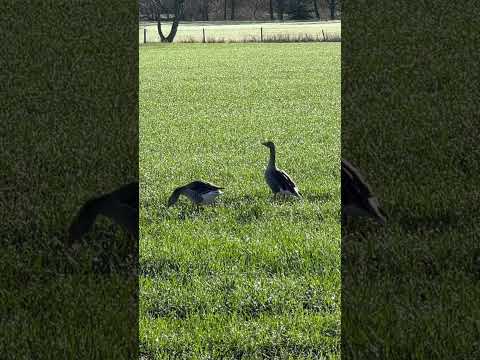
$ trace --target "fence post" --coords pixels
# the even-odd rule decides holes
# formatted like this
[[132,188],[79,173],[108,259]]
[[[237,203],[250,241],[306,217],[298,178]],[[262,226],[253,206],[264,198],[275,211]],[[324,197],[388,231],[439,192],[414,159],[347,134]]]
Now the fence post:
[[263,42],[263,26],[262,28],[261,26],[260,31],[261,35],[260,33],[261,37],[260,35],[261,42]]
[[323,41],[325,41],[325,34],[323,29],[322,28]]
[[148,29],[144,28],[144,43],[147,43],[147,30]]
[[203,34],[203,43],[206,43],[205,28],[202,28]]

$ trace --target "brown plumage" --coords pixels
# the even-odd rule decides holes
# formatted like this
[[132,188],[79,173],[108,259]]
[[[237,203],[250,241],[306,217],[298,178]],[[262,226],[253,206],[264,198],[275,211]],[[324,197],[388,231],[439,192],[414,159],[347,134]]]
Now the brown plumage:
[[356,168],[349,162],[343,159],[341,161],[341,179],[342,220],[345,223],[348,216],[363,216],[372,218],[382,225],[386,224],[386,217],[380,206],[377,198],[372,192],[369,186]]
[[215,198],[223,193],[222,191],[224,188],[215,185],[204,181],[194,181],[186,185],[182,186],[175,189],[172,193],[168,200],[167,206],[169,207],[175,204],[180,196],[180,195],[184,195],[190,199],[194,204],[209,204],[214,202]]
[[278,194],[291,195],[297,197],[302,197],[297,186],[290,176],[284,171],[276,167],[276,149],[274,143],[270,141],[268,141],[261,144],[269,148],[270,154],[269,161],[264,174],[267,184],[275,196]]

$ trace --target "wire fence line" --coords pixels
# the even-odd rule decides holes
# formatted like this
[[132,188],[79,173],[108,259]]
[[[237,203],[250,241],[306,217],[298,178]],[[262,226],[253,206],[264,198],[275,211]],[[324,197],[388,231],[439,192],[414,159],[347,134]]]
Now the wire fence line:
[[[341,30],[339,22],[326,24],[322,23],[308,23],[299,25],[293,24],[286,24],[282,26],[272,26],[268,24],[226,25],[212,25],[208,24],[198,25],[188,25],[178,29],[175,42],[186,43],[207,43],[230,42],[308,42],[312,41],[325,42],[341,42]],[[160,42],[156,25],[141,24],[145,26],[139,28],[139,42],[142,44]],[[167,34],[170,30],[169,25],[161,27]]]

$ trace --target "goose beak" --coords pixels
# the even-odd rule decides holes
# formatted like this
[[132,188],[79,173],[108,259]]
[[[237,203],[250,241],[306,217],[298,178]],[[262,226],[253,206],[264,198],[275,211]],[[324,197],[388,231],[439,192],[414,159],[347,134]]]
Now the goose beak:
[[385,226],[387,222],[387,219],[385,214],[382,209],[379,208],[378,211],[379,209],[377,216],[377,222],[382,225]]
[[383,216],[381,216],[377,218],[377,221],[380,225],[385,226],[386,224],[386,218]]

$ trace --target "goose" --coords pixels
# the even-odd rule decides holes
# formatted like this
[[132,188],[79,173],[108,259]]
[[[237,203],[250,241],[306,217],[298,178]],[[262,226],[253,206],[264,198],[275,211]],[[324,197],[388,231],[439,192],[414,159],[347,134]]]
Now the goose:
[[139,235],[138,225],[139,189],[138,182],[132,182],[110,193],[89,199],[79,210],[71,224],[68,230],[70,243],[78,241],[91,229],[98,215],[106,216],[116,223],[120,225],[134,238],[138,241]]
[[186,185],[178,187],[172,192],[172,194],[168,200],[168,207],[174,205],[177,201],[180,195],[183,195],[187,197],[195,204],[210,204],[214,202],[215,198],[223,193],[221,190],[225,188],[203,181],[194,181]]
[[380,206],[378,199],[372,192],[369,186],[356,168],[349,162],[343,159],[341,161],[341,182],[342,222],[346,224],[347,216],[362,216],[372,218],[382,225],[386,225],[386,217]]
[[271,141],[266,142],[262,142],[262,144],[270,149],[270,156],[269,161],[267,167],[265,171],[265,179],[268,185],[274,194],[275,198],[279,194],[288,195],[298,197],[302,197],[297,186],[291,178],[285,171],[281,170],[276,167],[276,151],[274,143]]

